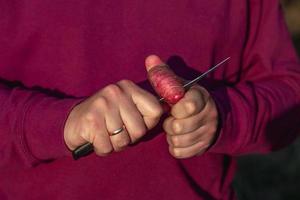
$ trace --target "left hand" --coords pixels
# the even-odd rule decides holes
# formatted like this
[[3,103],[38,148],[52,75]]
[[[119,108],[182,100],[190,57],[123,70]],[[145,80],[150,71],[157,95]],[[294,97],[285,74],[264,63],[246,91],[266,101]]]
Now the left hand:
[[[215,102],[206,89],[198,85],[194,85],[188,90],[180,100],[171,107],[170,116],[164,121],[163,126],[164,130],[165,130],[170,152],[175,158],[187,158],[201,154],[207,150],[214,142],[217,136],[218,118],[218,111]],[[163,61],[157,55],[151,55],[146,58],[145,64],[148,72],[153,66],[164,65]],[[185,81],[181,78],[176,76],[173,72],[168,72],[172,74],[167,77]],[[170,69],[168,68],[164,73],[166,74]],[[159,78],[162,79],[161,73]]]
[[195,85],[186,92],[184,97],[174,105],[171,109],[170,116],[164,121],[163,126],[164,130],[165,130],[170,152],[175,158],[187,158],[204,153],[211,145],[215,141],[218,123],[218,113],[215,102],[205,88],[198,85]]

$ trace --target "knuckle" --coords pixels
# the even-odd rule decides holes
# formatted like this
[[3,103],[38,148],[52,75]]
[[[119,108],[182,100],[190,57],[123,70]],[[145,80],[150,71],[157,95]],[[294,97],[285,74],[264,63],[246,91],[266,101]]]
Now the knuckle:
[[157,105],[158,106],[153,106],[152,110],[152,114],[153,118],[160,118],[162,116],[163,112],[163,108],[161,106]]
[[164,120],[163,124],[163,128],[166,133],[170,134],[170,131],[171,133],[169,126],[170,128],[171,124],[172,119],[173,118],[169,117],[168,118]]
[[174,147],[180,147],[181,143],[180,138],[176,136],[172,136],[171,139],[171,141]]
[[[98,129],[99,123],[99,116],[95,116],[97,115],[93,112],[87,112],[84,117],[83,122],[83,126],[88,129],[92,129],[91,128],[94,130]],[[92,135],[94,134],[89,134]]]
[[175,134],[177,134],[181,133],[182,129],[183,128],[181,123],[175,120],[174,120],[172,124],[172,129]]
[[182,158],[182,153],[180,149],[176,148],[171,148],[171,154],[176,158]]
[[186,111],[190,114],[191,113],[195,113],[197,110],[197,102],[193,100],[190,100],[186,101],[184,106]]
[[126,86],[131,86],[135,83],[133,81],[126,79],[122,79],[124,80],[120,80],[118,83],[119,85]]
[[92,111],[88,111],[84,116],[85,120],[89,122],[94,122],[95,120],[95,115]]
[[85,127],[83,128],[88,128],[88,129],[92,128],[93,130],[97,130],[99,125],[102,123],[100,122],[101,116],[97,115],[96,112],[91,111],[87,111],[84,115],[83,117],[82,124]]
[[108,94],[110,96],[115,97],[119,96],[122,92],[120,87],[118,85],[114,84],[111,84],[109,85],[104,88],[104,92]]
[[93,109],[104,108],[108,106],[108,104],[107,100],[103,97],[98,97],[92,102],[91,107],[92,111]]

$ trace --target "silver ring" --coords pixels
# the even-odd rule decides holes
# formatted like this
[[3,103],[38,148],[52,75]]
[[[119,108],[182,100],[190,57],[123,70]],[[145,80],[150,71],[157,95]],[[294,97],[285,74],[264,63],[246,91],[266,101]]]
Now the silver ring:
[[122,127],[108,134],[111,136],[116,135],[120,133],[124,130],[124,124]]

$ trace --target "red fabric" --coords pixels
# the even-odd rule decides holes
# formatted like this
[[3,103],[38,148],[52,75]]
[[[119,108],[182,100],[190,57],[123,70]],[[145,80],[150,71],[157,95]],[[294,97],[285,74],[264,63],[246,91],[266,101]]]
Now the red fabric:
[[[234,175],[235,167],[234,156],[255,152],[268,152],[289,144],[296,137],[300,117],[300,66],[284,24],[279,3],[273,0],[223,1],[218,0],[202,1],[165,1],[157,0],[149,1],[129,0],[106,1],[78,0],[10,1],[0,0],[0,107],[0,199],[7,199],[157,199],[234,199],[234,194],[230,185]],[[221,125],[218,139],[211,149],[203,155],[189,159],[179,160],[172,158],[169,153],[165,137],[160,126],[151,132],[139,143],[122,152],[113,154],[103,158],[92,155],[76,161],[72,160],[63,140],[63,131],[64,123],[71,109],[80,101],[108,84],[124,79],[130,79],[148,89],[144,60],[146,56],[154,53],[161,56],[174,70],[185,78],[190,79],[226,57],[231,56],[231,61],[208,76],[201,84],[207,87],[216,101],[220,114]]]

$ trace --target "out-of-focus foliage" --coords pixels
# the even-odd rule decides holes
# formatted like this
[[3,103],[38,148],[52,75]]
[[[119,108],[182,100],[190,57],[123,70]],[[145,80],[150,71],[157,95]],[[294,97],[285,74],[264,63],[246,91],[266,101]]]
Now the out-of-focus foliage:
[[300,55],[300,0],[282,0],[282,3],[284,10],[286,21],[290,32],[293,38],[294,43],[299,55]]
[[282,3],[285,12],[285,16],[288,27],[290,31],[293,36],[299,36],[300,32],[300,0],[283,0]]
[[[280,151],[265,155],[250,155],[239,158],[238,163],[239,168],[233,184],[237,192],[239,200],[300,200],[300,137],[295,143]],[[283,0],[282,2],[288,27],[299,55],[300,55],[300,0]]]

